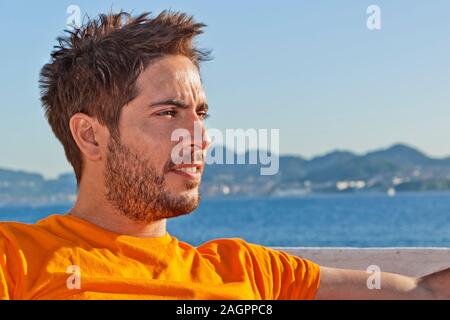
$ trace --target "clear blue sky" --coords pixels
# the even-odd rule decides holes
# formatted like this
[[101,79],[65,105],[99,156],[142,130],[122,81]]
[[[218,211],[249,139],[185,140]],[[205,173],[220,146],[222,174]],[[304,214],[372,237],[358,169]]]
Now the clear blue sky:
[[[65,159],[62,148],[54,137],[43,115],[39,101],[38,76],[41,66],[47,61],[56,37],[62,33],[68,17],[66,10],[70,4],[78,5],[82,12],[92,16],[111,9],[158,12],[165,8],[179,9],[195,15],[198,21],[208,24],[205,35],[199,38],[199,46],[213,49],[214,60],[203,65],[203,75],[212,113],[208,126],[219,128],[280,128],[281,152],[309,157],[335,149],[346,149],[362,152],[400,142],[411,144],[434,156],[450,155],[450,5],[450,1],[436,0],[432,2],[407,0],[371,1],[358,0],[262,1],[109,1],[45,1],[1,0],[0,5],[1,70],[0,75],[0,167],[37,171],[49,177],[72,170]],[[366,9],[371,3],[381,7],[381,31],[369,31],[366,27]]]

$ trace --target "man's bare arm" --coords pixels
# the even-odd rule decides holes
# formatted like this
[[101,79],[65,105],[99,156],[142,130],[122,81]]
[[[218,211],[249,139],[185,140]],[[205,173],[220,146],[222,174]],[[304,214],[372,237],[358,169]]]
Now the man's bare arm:
[[353,300],[360,299],[450,299],[450,268],[418,278],[409,277],[397,274],[382,272],[380,274],[380,289],[368,289],[367,281],[370,274],[363,271],[340,269],[321,267],[321,280],[317,294],[315,299],[349,299]]

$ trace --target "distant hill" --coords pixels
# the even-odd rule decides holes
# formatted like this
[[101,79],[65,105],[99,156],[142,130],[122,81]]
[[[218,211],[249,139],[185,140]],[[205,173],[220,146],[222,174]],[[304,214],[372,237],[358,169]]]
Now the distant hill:
[[[396,144],[388,148],[374,151],[361,155],[346,151],[335,151],[307,160],[301,157],[291,156],[280,156],[280,172],[274,176],[259,176],[260,165],[214,165],[206,170],[203,182],[203,186],[209,195],[225,190],[227,194],[274,195],[290,195],[320,192],[365,191],[384,192],[391,187],[395,187],[399,191],[412,191],[447,190],[447,181],[450,181],[450,158],[438,159],[431,158],[413,147],[403,144]],[[340,182],[348,182],[349,187],[339,190],[336,185]]]
[[30,205],[64,204],[71,202],[75,199],[76,191],[76,181],[74,175],[70,173],[60,175],[57,179],[46,179],[40,174],[14,170],[0,169],[0,206],[5,205]]
[[[213,164],[207,165],[202,181],[202,193],[206,196],[259,196],[263,195],[276,196],[329,192],[383,192],[392,187],[399,191],[415,191],[450,190],[450,158],[439,159],[431,158],[413,147],[403,144],[397,144],[388,148],[374,151],[361,155],[346,151],[334,151],[308,160],[298,156],[279,156],[279,171],[276,175],[268,176],[260,175],[261,164]],[[5,169],[0,169],[0,205],[29,204],[37,205],[44,204],[68,203],[75,199],[76,187],[74,175],[70,173],[61,175],[56,179],[45,179],[41,174]],[[245,153],[247,163],[250,156],[258,154],[257,150]]]

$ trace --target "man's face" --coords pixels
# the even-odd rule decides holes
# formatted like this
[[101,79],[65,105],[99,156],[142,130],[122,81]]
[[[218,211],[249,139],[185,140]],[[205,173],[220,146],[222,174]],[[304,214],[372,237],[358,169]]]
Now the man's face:
[[[188,58],[181,56],[167,56],[155,62],[142,72],[137,81],[139,95],[122,109],[119,123],[120,141],[111,137],[109,141],[105,166],[105,175],[106,197],[112,205],[129,218],[137,222],[144,223],[189,213],[198,207],[199,201],[199,185],[204,166],[203,160],[208,143],[203,122],[207,111],[206,99],[197,69]],[[189,154],[192,160],[188,163],[179,164],[173,161],[172,152],[176,146],[182,147],[185,156]],[[190,133],[192,139],[184,139],[172,141],[172,133],[178,129],[183,129]],[[194,135],[194,126],[200,131],[200,135]]]

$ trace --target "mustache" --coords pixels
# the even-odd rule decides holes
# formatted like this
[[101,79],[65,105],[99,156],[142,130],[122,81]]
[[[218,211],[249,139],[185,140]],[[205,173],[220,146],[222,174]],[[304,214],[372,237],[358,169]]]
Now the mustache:
[[[193,151],[195,150],[191,151],[190,160],[192,161],[188,162],[183,161],[182,163],[200,163],[204,164],[204,152],[202,151]],[[170,171],[171,169],[177,165],[181,164],[179,163],[174,163],[171,157],[169,157],[169,159],[164,166],[164,173],[166,173]]]

